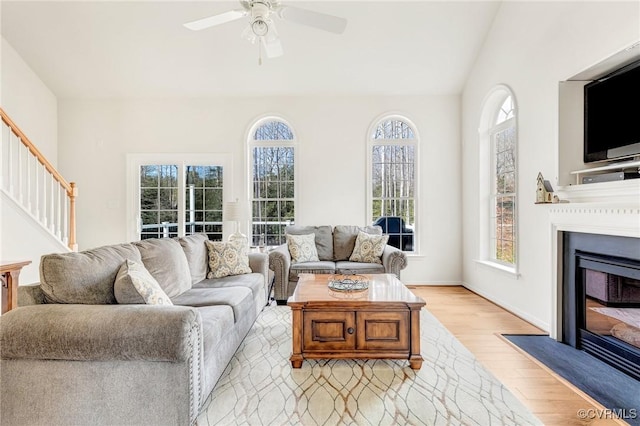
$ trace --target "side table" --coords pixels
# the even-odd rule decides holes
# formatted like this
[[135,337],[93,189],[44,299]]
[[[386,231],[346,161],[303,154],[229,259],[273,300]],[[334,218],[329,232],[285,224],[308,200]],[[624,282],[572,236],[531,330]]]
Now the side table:
[[1,313],[3,314],[8,311],[17,307],[17,297],[19,281],[19,276],[21,269],[25,266],[29,265],[32,261],[0,261],[0,279],[2,287],[2,292]]

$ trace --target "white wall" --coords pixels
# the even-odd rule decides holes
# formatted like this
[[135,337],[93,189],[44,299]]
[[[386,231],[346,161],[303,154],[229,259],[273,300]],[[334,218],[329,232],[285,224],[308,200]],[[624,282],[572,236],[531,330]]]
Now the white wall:
[[231,153],[233,157],[234,197],[247,199],[246,138],[248,129],[255,120],[267,114],[279,114],[291,124],[299,141],[297,164],[299,170],[297,216],[298,224],[366,224],[366,208],[365,193],[367,132],[374,119],[387,112],[403,113],[417,126],[421,139],[421,177],[419,198],[420,255],[412,258],[402,277],[407,283],[459,283],[461,242],[460,223],[460,193],[459,96],[419,97],[310,97],[233,98],[178,100],[61,100],[59,104],[59,155],[61,168],[68,177],[78,183],[78,242],[81,249],[129,240],[126,234],[126,153]]
[[1,74],[0,78],[1,90],[0,105],[9,116],[54,167],[56,167],[58,158],[57,147],[58,143],[57,122],[57,98],[4,38],[1,40]]
[[[556,182],[558,158],[558,83],[572,76],[640,39],[640,2],[504,2],[497,15],[494,24],[467,82],[462,98],[463,186],[463,279],[466,286],[548,330],[551,316],[551,285],[552,277],[551,238],[548,206],[534,204],[536,177],[539,171],[552,182]],[[483,98],[498,84],[506,84],[514,91],[518,107],[518,124],[519,198],[518,209],[520,274],[518,278],[475,262],[479,252],[478,145],[478,128]]]
[[43,254],[67,252],[66,246],[57,239],[48,231],[35,222],[28,213],[3,192],[0,192],[0,203],[3,211],[0,217],[0,254],[2,260],[28,260],[32,263],[22,268],[19,278],[20,285],[35,283],[39,282],[39,269],[40,259]]
[[[57,98],[23,60],[8,42],[3,38],[1,42],[0,105],[8,115],[55,167],[57,161]],[[15,204],[3,194],[0,198],[0,260],[31,260],[32,264],[24,268],[20,276],[20,284],[26,284],[39,281],[39,262],[41,254],[64,251],[64,247],[54,241]]]

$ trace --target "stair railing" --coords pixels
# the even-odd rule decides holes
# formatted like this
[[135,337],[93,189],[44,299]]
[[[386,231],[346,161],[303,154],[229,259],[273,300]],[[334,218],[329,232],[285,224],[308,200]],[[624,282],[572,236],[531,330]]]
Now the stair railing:
[[76,230],[76,213],[75,204],[77,193],[77,188],[74,182],[68,183],[12,120],[8,116],[1,107],[0,114],[3,123],[1,131],[2,141],[2,149],[0,153],[0,187],[37,221],[54,236],[73,251],[77,251]]

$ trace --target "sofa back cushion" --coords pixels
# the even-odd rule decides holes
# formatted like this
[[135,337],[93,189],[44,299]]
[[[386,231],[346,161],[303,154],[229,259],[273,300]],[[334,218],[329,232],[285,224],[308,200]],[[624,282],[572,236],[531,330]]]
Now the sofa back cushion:
[[81,252],[43,255],[41,259],[40,266],[40,275],[41,287],[47,302],[54,303],[83,304],[117,304],[113,288],[116,276],[121,266],[126,259],[141,261],[140,253],[133,244],[121,244],[101,247]]
[[381,257],[389,239],[389,235],[373,235],[360,231],[357,236],[354,249],[349,259],[350,262],[371,263],[375,263],[382,264]]
[[205,242],[209,240],[207,233],[199,233],[183,237],[177,238],[186,256],[191,276],[191,283],[195,284],[207,278],[209,258],[208,260],[208,251]]
[[354,226],[336,225],[333,231],[334,261],[340,261],[349,260],[349,259],[353,252],[358,234],[361,231],[373,235],[382,235],[382,228],[379,226],[366,226],[364,227]]
[[114,285],[114,291],[116,299],[120,304],[138,304],[161,305],[172,305],[172,302],[164,292],[158,283],[148,271],[141,262],[137,262],[129,260],[125,260],[118,273]]
[[292,235],[302,235],[315,234],[315,241],[318,257],[320,261],[330,261],[334,260],[333,257],[334,246],[331,226],[312,226],[290,225],[285,228],[285,233]]
[[140,252],[141,259],[145,267],[156,280],[167,295],[171,298],[179,295],[191,288],[191,276],[186,255],[180,244],[176,240],[167,238],[161,238],[157,239],[147,239],[134,243]]
[[291,258],[293,263],[306,262],[315,262],[319,261],[317,250],[315,243],[315,234],[299,235],[287,234],[286,239]]

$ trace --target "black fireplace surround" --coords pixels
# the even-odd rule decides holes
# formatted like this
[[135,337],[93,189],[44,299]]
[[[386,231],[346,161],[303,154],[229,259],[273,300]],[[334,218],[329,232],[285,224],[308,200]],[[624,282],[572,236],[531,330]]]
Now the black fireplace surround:
[[628,307],[638,307],[640,300],[636,286],[640,279],[640,238],[569,232],[563,232],[563,274],[562,341],[572,346],[585,351],[640,381],[640,349],[623,341],[595,333],[587,329],[587,302],[588,286],[593,286],[593,281],[601,276],[607,277],[602,280],[602,285],[610,288],[600,289],[606,300],[599,300],[601,296],[596,298],[598,302],[607,306]]

